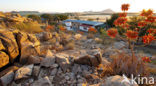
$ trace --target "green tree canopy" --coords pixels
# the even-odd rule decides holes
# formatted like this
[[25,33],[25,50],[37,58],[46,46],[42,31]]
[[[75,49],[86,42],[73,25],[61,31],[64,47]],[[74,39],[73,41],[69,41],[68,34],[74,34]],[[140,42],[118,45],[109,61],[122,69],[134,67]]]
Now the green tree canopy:
[[106,23],[107,23],[109,27],[114,27],[115,25],[114,26],[114,21],[120,16],[116,13],[117,14],[112,14],[111,18],[107,20],[106,19]]
[[33,19],[33,21],[38,21],[40,24],[41,20],[41,17],[37,15],[33,14],[29,15],[26,17]]

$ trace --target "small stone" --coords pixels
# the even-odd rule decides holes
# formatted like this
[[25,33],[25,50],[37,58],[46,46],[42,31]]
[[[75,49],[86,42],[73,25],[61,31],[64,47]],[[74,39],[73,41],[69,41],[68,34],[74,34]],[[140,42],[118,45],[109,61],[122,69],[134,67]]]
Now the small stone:
[[29,86],[52,86],[52,84],[48,77],[47,76],[45,77],[40,79],[36,81],[31,85]]
[[68,58],[69,56],[67,54],[63,53],[59,53],[57,54],[56,55],[56,61],[60,66],[64,73],[65,72],[66,72],[70,67],[71,66]]
[[54,57],[52,53],[49,49],[46,56],[43,60],[42,59],[41,66],[48,67],[54,66],[52,65],[55,64],[55,55]]
[[27,65],[29,66],[24,66],[17,70],[15,76],[15,80],[21,79],[24,78],[29,78],[27,77],[31,76],[33,67],[35,65]]
[[51,75],[54,76],[57,72],[57,68],[55,68],[51,71]]
[[40,70],[40,66],[34,66],[32,74],[34,77],[38,77]]
[[0,85],[2,86],[6,86],[10,83],[11,83],[14,78],[14,73],[15,72],[11,71],[9,72],[5,75],[0,78]]
[[60,65],[57,64],[54,64],[50,67],[52,68],[56,68]]
[[71,78],[69,76],[65,76],[65,79],[68,80]]

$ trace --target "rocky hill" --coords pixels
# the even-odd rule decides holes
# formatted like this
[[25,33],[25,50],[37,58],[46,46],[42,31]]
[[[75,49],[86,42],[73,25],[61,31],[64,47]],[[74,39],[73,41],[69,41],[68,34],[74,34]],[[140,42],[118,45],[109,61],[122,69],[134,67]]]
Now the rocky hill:
[[113,47],[108,47],[98,43],[101,40],[98,38],[90,38],[84,35],[76,34],[63,33],[51,32],[53,33],[48,32],[44,32],[37,34],[30,34],[16,30],[12,30],[0,29],[0,70],[1,68],[0,77],[0,86],[138,86],[137,84],[131,85],[127,82],[121,83],[124,78],[120,75],[113,74],[113,70],[110,66],[112,61],[112,55],[117,56],[116,49],[120,50],[120,52],[124,51],[129,52],[129,50],[124,46],[128,45],[124,42],[115,42]]

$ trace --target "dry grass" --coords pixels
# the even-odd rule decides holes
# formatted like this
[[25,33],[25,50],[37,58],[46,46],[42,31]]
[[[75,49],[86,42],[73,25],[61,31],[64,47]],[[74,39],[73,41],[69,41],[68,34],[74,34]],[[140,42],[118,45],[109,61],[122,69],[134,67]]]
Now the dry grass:
[[75,44],[74,40],[69,41],[71,42],[67,42],[69,43],[65,45],[65,49],[72,50],[74,49],[75,45]]
[[87,38],[89,39],[93,39],[94,38],[94,34],[90,33],[88,33]]
[[97,69],[98,71],[99,76],[102,77],[108,76],[112,74],[113,74],[113,70],[111,66],[109,65],[100,64]]
[[19,23],[11,25],[10,27],[16,29],[26,32],[31,33],[39,33],[43,31],[40,26],[37,22],[29,22],[27,23]]
[[81,34],[77,34],[73,37],[77,40],[80,40],[82,36]]
[[142,76],[147,75],[148,75],[148,71],[147,73],[146,68],[147,68],[141,59],[138,58],[140,57],[133,57],[133,58],[132,60],[132,56],[129,55],[123,52],[122,53],[118,53],[118,56],[117,54],[115,59],[114,57],[112,64],[111,62],[112,69],[115,71],[113,71],[115,75],[120,75],[125,74],[125,75],[130,77],[132,73],[135,77],[136,76],[139,74],[144,75]]

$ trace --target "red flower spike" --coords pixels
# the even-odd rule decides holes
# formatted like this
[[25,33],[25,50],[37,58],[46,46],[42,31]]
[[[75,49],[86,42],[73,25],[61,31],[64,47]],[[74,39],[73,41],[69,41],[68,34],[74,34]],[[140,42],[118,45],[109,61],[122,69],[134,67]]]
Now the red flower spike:
[[120,12],[119,17],[126,17],[127,15],[127,13],[121,13]]
[[139,28],[140,27],[142,27],[146,26],[146,22],[142,21],[138,23]]
[[146,20],[146,21],[151,23],[155,22],[156,18],[156,17],[152,16],[148,16]]
[[130,6],[129,4],[122,4],[121,9],[123,11],[128,11],[128,10]]
[[143,57],[142,60],[143,62],[150,63],[151,61],[149,57]]
[[145,9],[141,12],[141,16],[143,16],[147,17],[153,15],[153,10],[150,9],[146,11]]
[[126,35],[128,38],[134,40],[132,39],[137,39],[138,35],[138,32],[130,30],[128,30],[126,34]]
[[118,33],[117,29],[113,28],[112,28],[108,30],[107,31],[108,36],[112,37],[110,38],[115,38]]
[[150,34],[146,35],[142,37],[144,45],[145,44],[149,44],[154,40],[155,40],[154,36]]
[[125,24],[127,22],[127,18],[121,17],[120,17],[118,18],[114,21],[114,23],[117,27],[118,26]]

